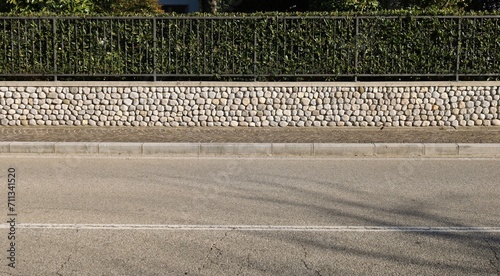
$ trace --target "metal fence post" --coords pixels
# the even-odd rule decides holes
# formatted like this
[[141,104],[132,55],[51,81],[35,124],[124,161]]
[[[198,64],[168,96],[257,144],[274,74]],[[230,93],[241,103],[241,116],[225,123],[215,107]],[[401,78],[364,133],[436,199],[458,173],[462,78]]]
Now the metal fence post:
[[358,45],[359,27],[359,18],[360,17],[356,16],[355,25],[355,66],[354,71],[355,69],[354,81],[357,82],[358,80],[358,53],[359,49]]
[[156,62],[158,50],[157,47],[157,20],[156,15],[153,19],[153,81],[156,82],[157,80],[157,66]]
[[56,28],[56,17],[54,17],[52,18],[53,36],[53,61],[54,77],[54,81],[57,81],[57,42],[56,33],[57,35]]
[[254,81],[258,80],[257,79],[257,33],[256,22],[257,22],[255,18],[253,20],[255,25],[254,28],[254,41],[253,66],[253,73]]
[[459,81],[460,69],[460,60],[461,42],[461,25],[462,17],[459,17],[458,20],[458,27],[457,46],[457,50],[456,69],[456,79],[457,83]]

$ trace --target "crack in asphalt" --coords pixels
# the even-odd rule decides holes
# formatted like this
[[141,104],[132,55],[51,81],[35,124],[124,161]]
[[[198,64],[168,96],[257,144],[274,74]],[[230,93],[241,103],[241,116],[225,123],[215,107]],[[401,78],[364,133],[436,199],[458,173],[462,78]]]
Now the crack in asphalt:
[[[495,260],[491,259],[489,261],[491,264],[496,270],[496,274],[499,275],[500,275],[500,257],[498,253],[497,253],[488,239],[485,239],[485,241],[488,246],[488,247],[492,252],[494,256]],[[496,263],[495,261],[496,259]]]
[[71,253],[63,264],[62,263],[60,267],[56,272],[56,273],[58,276],[62,276],[64,275],[60,273],[60,272],[68,262],[69,262],[72,255]]
[[[225,232],[223,237],[222,237],[213,243],[208,252],[205,258],[205,262],[198,270],[198,272],[201,272],[201,270],[206,268],[207,264],[207,262],[209,262],[216,265],[218,264],[217,260],[221,255],[222,257],[222,249],[220,249],[216,244],[221,242],[227,237],[228,233],[229,232]],[[211,258],[212,252],[216,252],[215,254],[215,258]]]
[[314,269],[307,264],[306,260],[308,256],[307,251],[304,245],[302,245],[303,251],[304,251],[304,255],[301,261],[306,270],[314,272],[314,275],[321,276],[322,276],[322,273],[321,275],[320,270]]
[[[78,246],[76,246],[77,244],[75,243],[75,247],[74,248],[65,261],[61,264],[60,268],[56,271],[56,275],[61,276],[63,276],[63,274],[61,274],[61,272],[64,268],[65,265],[69,262],[71,258],[78,250]],[[77,227],[76,232],[77,234],[79,230],[79,229]]]

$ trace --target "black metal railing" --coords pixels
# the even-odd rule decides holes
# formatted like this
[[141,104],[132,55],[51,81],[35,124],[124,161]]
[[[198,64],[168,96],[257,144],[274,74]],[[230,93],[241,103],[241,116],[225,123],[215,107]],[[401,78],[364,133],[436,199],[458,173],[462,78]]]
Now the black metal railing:
[[264,16],[232,17],[175,16],[164,17],[0,17],[0,78],[7,80],[22,77],[57,80],[66,79],[150,79],[154,81],[168,79],[202,79],[211,80],[228,79],[283,80],[299,79],[310,80],[409,78],[413,79],[434,78],[454,79],[500,77],[500,16],[417,16],[411,17],[383,16],[329,17]]

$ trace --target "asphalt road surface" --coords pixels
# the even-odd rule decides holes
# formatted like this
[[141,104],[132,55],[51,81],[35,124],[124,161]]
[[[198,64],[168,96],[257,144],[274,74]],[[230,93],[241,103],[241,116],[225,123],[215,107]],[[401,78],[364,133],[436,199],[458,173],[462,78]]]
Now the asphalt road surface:
[[500,275],[500,159],[372,159],[258,158],[174,158],[119,156],[93,156],[1,155],[0,160],[0,214],[3,218],[0,231],[0,275]]

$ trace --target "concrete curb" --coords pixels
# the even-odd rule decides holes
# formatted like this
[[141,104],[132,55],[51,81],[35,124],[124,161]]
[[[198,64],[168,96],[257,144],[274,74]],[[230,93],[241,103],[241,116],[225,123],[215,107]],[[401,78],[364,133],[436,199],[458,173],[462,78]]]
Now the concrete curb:
[[357,144],[341,143],[128,143],[96,142],[0,142],[0,154],[79,154],[130,155],[153,156],[188,156],[192,157],[215,156],[289,156],[318,157],[500,157],[500,144],[447,143],[438,144],[430,143],[361,143]]

